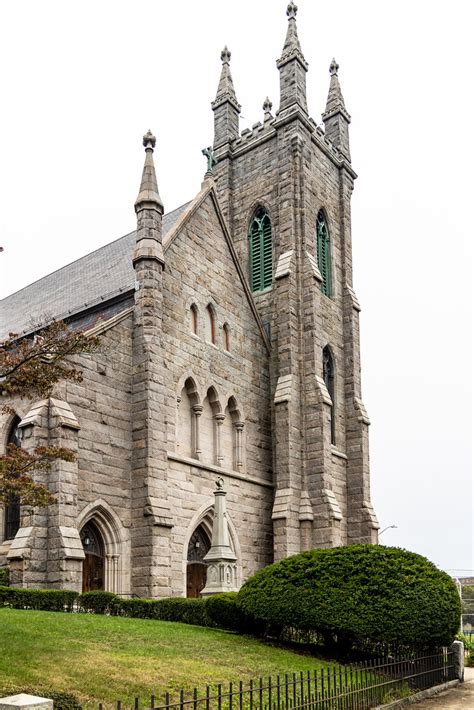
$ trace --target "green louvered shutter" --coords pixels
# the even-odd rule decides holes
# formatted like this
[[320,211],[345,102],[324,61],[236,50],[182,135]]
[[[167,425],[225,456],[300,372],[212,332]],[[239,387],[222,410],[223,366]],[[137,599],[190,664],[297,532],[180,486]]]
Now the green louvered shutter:
[[271,224],[269,216],[263,208],[259,208],[255,214],[250,226],[249,235],[249,265],[250,285],[253,292],[260,291],[271,286],[272,282],[273,257],[272,250],[272,239]]
[[329,234],[324,213],[320,211],[317,217],[317,255],[318,265],[322,278],[321,291],[327,296],[331,296],[330,269],[330,243]]

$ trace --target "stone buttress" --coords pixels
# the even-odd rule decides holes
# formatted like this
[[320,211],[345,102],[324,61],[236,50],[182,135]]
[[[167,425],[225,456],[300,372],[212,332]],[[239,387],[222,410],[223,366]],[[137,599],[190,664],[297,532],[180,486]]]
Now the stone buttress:
[[140,191],[135,204],[137,219],[136,244],[133,259],[136,281],[133,333],[132,419],[132,463],[131,484],[132,530],[131,545],[131,575],[132,587],[137,595],[153,597],[166,596],[171,585],[170,554],[171,515],[167,500],[167,467],[166,426],[163,415],[165,408],[165,375],[163,363],[162,321],[163,305],[162,276],[164,265],[162,241],[162,225],[163,205],[158,192],[153,157],[156,140],[149,131],[143,138],[146,154]]

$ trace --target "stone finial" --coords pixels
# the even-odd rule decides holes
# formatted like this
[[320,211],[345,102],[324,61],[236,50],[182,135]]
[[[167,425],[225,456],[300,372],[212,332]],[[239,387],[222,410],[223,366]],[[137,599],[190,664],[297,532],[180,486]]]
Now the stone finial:
[[271,114],[272,105],[273,105],[271,101],[268,96],[265,99],[262,107],[265,114],[265,116]]
[[329,70],[331,76],[336,75],[337,77],[339,66],[340,65],[336,62],[335,58],[333,58],[330,65]]
[[231,53],[228,48],[229,47],[225,46],[221,53],[221,60],[223,64],[227,64],[227,66],[230,62],[231,57]]
[[295,19],[296,17],[297,12],[298,8],[296,4],[292,1],[288,4],[287,8],[286,13],[289,19]]
[[223,490],[224,488],[224,480],[222,477],[218,477],[218,478],[216,481],[216,489],[219,490]]
[[146,156],[144,165],[139,193],[135,205],[136,212],[142,205],[154,203],[163,214],[163,204],[158,189],[153,158],[153,153],[156,143],[156,139],[150,130],[143,136],[143,145],[145,148]]
[[153,151],[156,145],[156,137],[152,134],[151,130],[148,130],[146,134],[143,137],[143,145],[145,149],[149,148]]

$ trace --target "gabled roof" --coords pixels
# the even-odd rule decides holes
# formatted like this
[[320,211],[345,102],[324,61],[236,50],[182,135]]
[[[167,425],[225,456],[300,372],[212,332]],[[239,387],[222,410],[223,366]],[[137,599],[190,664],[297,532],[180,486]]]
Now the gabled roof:
[[[61,268],[3,299],[0,303],[0,338],[5,339],[10,331],[21,334],[32,330],[33,324],[43,321],[45,317],[59,319],[68,317],[127,292],[134,290],[135,276],[132,261],[132,257],[136,236],[134,231]],[[186,204],[163,216],[163,238],[171,231],[190,203]]]

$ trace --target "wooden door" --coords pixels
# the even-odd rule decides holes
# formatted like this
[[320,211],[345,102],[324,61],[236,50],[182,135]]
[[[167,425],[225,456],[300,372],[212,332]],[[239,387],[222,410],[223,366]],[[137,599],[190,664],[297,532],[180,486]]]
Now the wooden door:
[[207,567],[205,563],[196,562],[187,564],[187,597],[192,597],[196,598],[200,596],[200,592],[204,589],[206,583],[207,571]]
[[95,554],[85,553],[85,558],[83,562],[83,592],[102,590],[104,589],[104,562],[103,557]]

